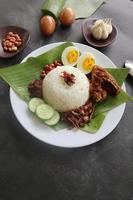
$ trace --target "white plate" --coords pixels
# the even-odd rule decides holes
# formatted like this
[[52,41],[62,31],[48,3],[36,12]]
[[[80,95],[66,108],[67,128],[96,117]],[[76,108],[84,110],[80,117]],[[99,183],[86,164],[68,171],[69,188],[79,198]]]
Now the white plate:
[[[111,133],[114,128],[116,127],[120,120],[124,112],[125,107],[125,103],[112,110],[108,113],[100,129],[94,134],[84,132],[80,130],[74,130],[76,129],[71,130],[63,129],[65,130],[55,131],[48,127],[44,125],[41,121],[37,119],[37,117],[30,112],[29,111],[26,103],[11,89],[10,90],[10,98],[12,107],[16,117],[23,127],[31,134],[35,137],[44,142],[57,146],[70,148],[71,147],[80,147],[92,144],[102,139],[110,133]],[[97,50],[88,46],[82,44],[76,43],[74,43],[76,47],[78,47],[82,53],[88,51],[94,54],[95,57],[98,65],[100,65],[104,67],[110,67],[114,68],[116,67],[110,59],[103,54]],[[56,46],[62,44],[60,43],[53,43],[40,48],[34,51],[26,57],[23,61],[24,61],[29,57],[34,57],[39,55],[47,51]],[[124,88],[125,90],[125,85]]]

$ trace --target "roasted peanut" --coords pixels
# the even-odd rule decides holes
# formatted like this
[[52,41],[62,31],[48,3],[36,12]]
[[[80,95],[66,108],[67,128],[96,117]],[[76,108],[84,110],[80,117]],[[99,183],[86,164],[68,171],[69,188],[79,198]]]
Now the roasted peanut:
[[11,51],[17,51],[17,47],[15,46],[14,45],[11,49]]

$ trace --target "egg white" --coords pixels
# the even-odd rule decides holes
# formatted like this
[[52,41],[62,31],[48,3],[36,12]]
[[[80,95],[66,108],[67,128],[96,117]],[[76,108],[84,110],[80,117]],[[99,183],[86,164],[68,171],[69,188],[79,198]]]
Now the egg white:
[[[62,54],[61,60],[62,60],[64,66],[67,65],[71,66],[75,66],[77,64],[79,56],[80,56],[80,52],[79,52],[78,48],[74,47],[75,46],[71,46],[66,48],[65,48]],[[68,53],[71,51],[73,51],[71,50],[77,51],[78,54],[77,59],[75,62],[71,63],[70,64],[67,58]]]
[[[95,60],[95,64],[96,62],[94,55],[88,52],[86,52],[82,54],[79,58],[77,64],[77,68],[81,70],[84,74],[87,74],[91,72],[92,70],[93,69],[86,70],[84,69],[83,64],[85,60],[85,59],[89,58],[93,58]],[[95,65],[94,63],[93,67]]]

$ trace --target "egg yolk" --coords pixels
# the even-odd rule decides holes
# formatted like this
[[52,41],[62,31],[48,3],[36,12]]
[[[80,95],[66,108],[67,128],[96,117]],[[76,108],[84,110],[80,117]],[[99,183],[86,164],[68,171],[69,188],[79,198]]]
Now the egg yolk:
[[86,58],[83,63],[83,69],[87,71],[91,71],[93,67],[95,64],[95,60],[92,58]]
[[67,55],[67,59],[70,64],[71,64],[77,61],[78,57],[78,52],[75,50],[71,50],[73,51],[69,51],[69,53]]

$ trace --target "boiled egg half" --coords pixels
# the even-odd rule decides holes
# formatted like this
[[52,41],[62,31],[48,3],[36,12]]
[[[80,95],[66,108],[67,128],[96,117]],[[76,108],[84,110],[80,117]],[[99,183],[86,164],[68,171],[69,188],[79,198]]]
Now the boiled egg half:
[[63,65],[75,66],[77,64],[80,54],[79,50],[77,50],[79,49],[73,46],[65,48],[62,54],[61,60],[62,58]]
[[91,72],[96,62],[95,59],[94,55],[88,52],[86,52],[82,54],[79,58],[77,64],[77,68],[81,70],[83,73],[87,74]]

